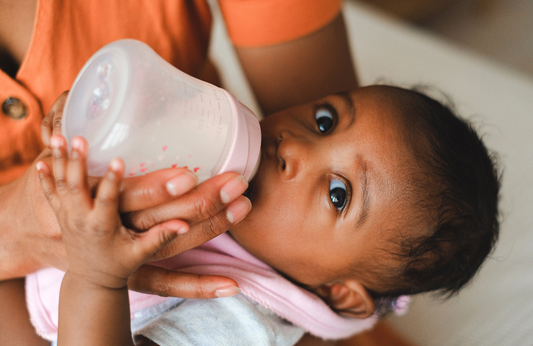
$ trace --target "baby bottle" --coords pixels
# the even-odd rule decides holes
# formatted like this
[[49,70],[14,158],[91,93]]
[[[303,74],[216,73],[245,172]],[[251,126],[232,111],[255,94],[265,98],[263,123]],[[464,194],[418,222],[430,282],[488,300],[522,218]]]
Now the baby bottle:
[[139,41],[128,39],[117,41],[107,45],[94,54],[81,70],[72,87],[65,105],[61,131],[69,144],[74,136],[83,136],[88,141],[88,175],[102,176],[106,173],[110,160],[116,157],[122,158],[126,165],[126,176],[135,176],[170,167],[185,167],[197,174],[200,182],[222,172],[230,171],[242,174],[250,181],[258,165],[261,137],[258,119],[250,110],[225,90],[192,77],[178,70],[158,55],[147,45]]

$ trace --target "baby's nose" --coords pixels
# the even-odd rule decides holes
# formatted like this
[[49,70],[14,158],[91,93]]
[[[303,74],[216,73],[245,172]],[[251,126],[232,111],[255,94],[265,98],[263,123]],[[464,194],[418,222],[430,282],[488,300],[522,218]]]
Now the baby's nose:
[[302,138],[298,137],[287,131],[280,133],[278,140],[279,142],[277,155],[280,162],[282,179],[286,181],[293,179],[304,170],[308,163],[310,152],[310,144]]

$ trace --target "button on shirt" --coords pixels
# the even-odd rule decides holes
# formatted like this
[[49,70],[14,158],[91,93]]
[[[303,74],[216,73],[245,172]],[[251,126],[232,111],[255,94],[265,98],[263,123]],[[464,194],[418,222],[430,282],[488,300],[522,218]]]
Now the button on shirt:
[[2,104],[2,110],[3,114],[17,120],[25,118],[28,114],[28,110],[25,104],[18,98],[10,97],[5,100]]
[[2,71],[0,71],[0,100],[1,104],[0,121],[0,185],[4,184],[16,178],[24,173],[32,162],[37,157],[44,147],[40,138],[40,126],[43,117],[41,107],[35,96],[26,88],[17,81],[12,79]]

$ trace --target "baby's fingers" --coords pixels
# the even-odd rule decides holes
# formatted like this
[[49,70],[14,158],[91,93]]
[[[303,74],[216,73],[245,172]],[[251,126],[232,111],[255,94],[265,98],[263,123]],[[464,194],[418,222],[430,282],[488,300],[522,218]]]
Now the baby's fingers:
[[54,135],[51,139],[52,154],[53,160],[52,162],[53,174],[55,181],[55,187],[58,195],[61,196],[67,193],[67,168],[68,158],[66,141],[64,137],[59,135]]
[[57,198],[54,179],[51,171],[47,163],[42,161],[38,161],[36,165],[36,169],[37,169],[41,185],[44,193],[49,203],[54,211],[58,211],[57,210],[60,204]]
[[87,177],[87,167],[86,163],[87,147],[87,142],[81,137],[74,137],[72,141],[72,149],[70,157],[68,161],[67,181],[67,186],[70,196],[70,202],[74,204],[79,209],[83,210],[91,207],[91,197]]
[[96,195],[94,209],[95,217],[101,222],[105,224],[118,219],[118,210],[120,187],[125,169],[123,161],[120,159],[113,159],[110,164],[108,171],[99,184]]
[[185,221],[177,220],[171,220],[153,227],[147,231],[138,234],[138,236],[133,253],[142,258],[147,259],[156,252],[174,240],[177,236],[186,232],[189,230],[189,226]]

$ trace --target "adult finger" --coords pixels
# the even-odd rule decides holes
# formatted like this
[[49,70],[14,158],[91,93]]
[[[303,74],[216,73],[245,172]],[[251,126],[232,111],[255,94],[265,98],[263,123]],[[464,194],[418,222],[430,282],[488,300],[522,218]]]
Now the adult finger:
[[216,215],[244,192],[249,185],[245,178],[234,173],[225,173],[227,174],[217,176],[199,185],[184,195],[171,201],[158,206],[129,214],[124,220],[134,228],[140,230],[146,230],[159,223],[173,219],[180,219],[188,222],[191,226],[197,223],[207,220]]
[[239,222],[248,214],[252,207],[251,202],[245,196],[239,196],[235,201],[231,202],[229,206],[213,216],[203,221],[190,226],[190,230],[165,246],[151,256],[149,261],[155,261],[168,258],[198,246],[225,232],[233,225]]
[[52,173],[47,163],[43,162],[44,161],[40,161],[36,163],[36,167],[41,185],[46,198],[48,202],[55,212],[59,206],[59,202],[57,198],[55,187],[55,183],[53,178]]
[[203,276],[187,273],[172,271],[162,268],[150,265],[143,265],[128,279],[128,288],[140,292],[154,294],[162,296],[168,296],[192,299],[207,299],[232,296],[240,292],[236,281],[227,277],[217,276]]
[[172,168],[154,172],[143,176],[128,178],[124,179],[121,188],[120,212],[130,212],[150,208],[162,204],[182,195],[196,186],[198,180],[197,175],[184,168]]
[[43,120],[41,124],[41,136],[45,146],[50,147],[50,143],[51,137],[55,134],[61,134],[61,122],[63,114],[63,110],[68,96],[69,91],[64,91],[54,103],[51,108],[49,112]]

